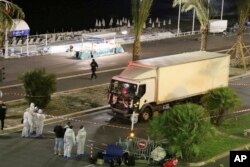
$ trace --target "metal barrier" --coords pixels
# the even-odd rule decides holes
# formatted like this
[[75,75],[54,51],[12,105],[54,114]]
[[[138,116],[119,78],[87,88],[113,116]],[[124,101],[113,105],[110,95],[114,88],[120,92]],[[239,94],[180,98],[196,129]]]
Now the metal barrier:
[[129,153],[129,155],[133,155],[135,157],[139,159],[143,159],[148,161],[148,164],[150,161],[151,153],[156,147],[160,146],[166,150],[168,148],[166,148],[168,144],[167,140],[157,141],[151,140],[150,138],[146,139],[134,137],[132,138],[126,138],[123,142],[121,139],[115,144],[122,146],[122,147],[124,150],[124,151]]

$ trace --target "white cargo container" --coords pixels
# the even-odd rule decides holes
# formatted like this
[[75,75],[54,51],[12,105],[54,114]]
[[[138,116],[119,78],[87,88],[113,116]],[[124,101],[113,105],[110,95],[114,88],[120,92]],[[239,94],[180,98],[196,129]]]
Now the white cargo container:
[[155,110],[157,111],[168,108],[169,106],[173,102],[195,97],[207,93],[209,90],[221,87],[228,87],[230,55],[226,54],[212,52],[196,51],[197,52],[192,52],[168,56],[154,58],[141,60],[135,62],[129,63],[128,67],[117,76],[113,76],[109,91],[109,103],[111,106],[112,110],[111,114],[115,116],[129,117],[134,110],[140,113],[139,118],[145,121],[149,119]]
[[221,33],[227,30],[228,22],[228,20],[223,20],[215,19],[211,19],[213,20],[209,20],[209,32],[212,33]]

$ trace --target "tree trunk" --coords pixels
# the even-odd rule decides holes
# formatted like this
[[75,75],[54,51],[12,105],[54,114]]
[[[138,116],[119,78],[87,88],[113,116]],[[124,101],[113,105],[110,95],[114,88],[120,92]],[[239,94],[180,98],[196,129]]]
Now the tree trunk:
[[206,51],[207,47],[207,43],[208,33],[208,26],[201,26],[200,30],[201,34],[201,43],[200,50],[202,51]]
[[239,29],[237,32],[237,37],[236,50],[235,54],[236,64],[239,65],[244,65],[244,68],[246,68],[246,64],[244,56],[243,40],[243,36],[244,30],[240,28]]
[[5,37],[5,34],[1,32],[0,35],[0,48],[3,48],[4,44],[4,43],[5,39],[4,41]]
[[241,62],[238,60],[240,60],[242,56],[241,53],[241,46],[242,42],[243,38],[242,40],[242,35],[239,33],[237,33],[237,38],[236,53],[236,58],[237,62]]
[[218,115],[217,117],[216,124],[217,126],[221,126],[224,115],[224,110],[221,110]]
[[139,60],[140,58],[141,53],[141,49],[140,36],[136,36],[135,41],[134,39],[133,50],[133,61]]

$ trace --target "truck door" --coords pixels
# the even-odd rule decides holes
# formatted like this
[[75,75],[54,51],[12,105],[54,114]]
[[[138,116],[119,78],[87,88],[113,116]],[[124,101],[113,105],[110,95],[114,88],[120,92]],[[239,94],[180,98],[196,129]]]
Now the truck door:
[[152,102],[155,102],[155,80],[153,79],[149,79],[144,81],[139,85],[138,94],[139,98],[140,96],[140,102],[139,109],[141,109],[143,105],[148,104]]

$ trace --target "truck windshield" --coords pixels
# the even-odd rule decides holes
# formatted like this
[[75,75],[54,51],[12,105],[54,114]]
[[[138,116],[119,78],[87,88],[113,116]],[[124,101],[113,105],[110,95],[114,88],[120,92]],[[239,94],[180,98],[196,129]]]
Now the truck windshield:
[[137,89],[137,85],[135,84],[123,82],[122,81],[112,80],[111,83],[110,87],[110,91],[114,94],[121,95],[121,96],[133,98],[136,94]]

